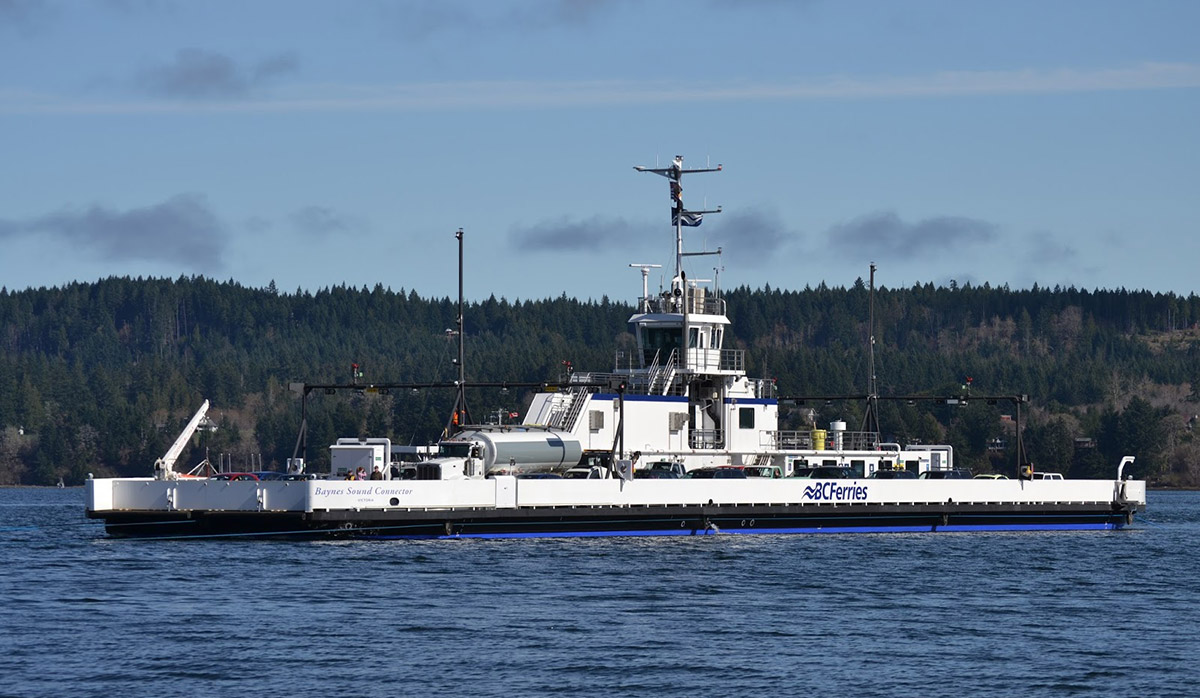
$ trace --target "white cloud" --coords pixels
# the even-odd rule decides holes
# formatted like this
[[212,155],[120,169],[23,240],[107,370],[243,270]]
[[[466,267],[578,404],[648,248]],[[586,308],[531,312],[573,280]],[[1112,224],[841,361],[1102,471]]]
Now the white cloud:
[[993,71],[947,71],[915,76],[841,76],[768,82],[745,81],[688,84],[677,81],[505,81],[410,83],[386,85],[307,85],[282,88],[255,97],[247,88],[259,86],[262,79],[294,70],[294,60],[285,56],[269,59],[247,72],[217,54],[204,54],[159,67],[158,93],[173,94],[180,90],[192,97],[185,105],[174,101],[79,101],[67,96],[16,91],[0,92],[0,113],[164,113],[203,110],[229,112],[390,111],[429,111],[483,109],[564,108],[608,105],[839,100],[848,99],[910,98],[1063,93],[1194,88],[1200,87],[1200,63],[1145,63],[1129,67],[1089,70],[1069,69]]
[[228,239],[226,228],[211,211],[203,197],[191,194],[181,194],[161,203],[125,211],[117,211],[101,205],[68,208],[36,218],[22,221],[0,220],[0,239],[36,236],[49,236],[102,259],[111,261],[144,260],[177,263],[199,272],[211,273],[223,269],[223,252]]

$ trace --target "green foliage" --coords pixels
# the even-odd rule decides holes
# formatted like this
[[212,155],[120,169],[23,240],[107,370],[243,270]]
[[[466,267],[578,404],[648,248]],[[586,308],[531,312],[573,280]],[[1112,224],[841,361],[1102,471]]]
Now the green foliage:
[[[204,398],[212,400],[218,429],[198,435],[180,464],[225,454],[236,459],[261,454],[263,465],[279,467],[295,448],[300,408],[289,382],[348,382],[350,362],[360,363],[367,382],[449,381],[455,379],[456,344],[445,330],[456,327],[457,303],[409,292],[341,286],[289,294],[203,278],[131,279],[127,277],[0,294],[0,484],[77,484],[88,474],[145,475]],[[1138,454],[1137,474],[1154,475],[1171,468],[1165,410],[1137,397],[1127,403],[1130,384],[1188,385],[1193,398],[1200,373],[1200,339],[1190,330],[1200,319],[1200,298],[1143,292],[1038,288],[1017,291],[967,284],[945,288],[928,284],[876,291],[876,368],[882,394],[954,394],[969,374],[979,394],[1029,393],[1035,402],[1076,418],[1030,423],[1028,445],[1037,458],[1105,477],[1123,452]],[[750,374],[775,377],[783,395],[865,392],[868,291],[860,281],[848,289],[820,286],[799,291],[739,288],[725,295],[733,325],[726,346],[746,349]],[[468,380],[530,382],[561,379],[563,359],[582,370],[609,370],[617,349],[628,349],[629,304],[556,298],[512,302],[493,296],[465,308]],[[401,443],[425,443],[439,437],[454,398],[450,391],[422,390],[415,394],[313,397],[309,412],[309,458],[325,458],[323,446],[342,436],[386,435]],[[987,440],[1002,436],[996,409],[883,404],[881,422],[896,440],[952,443],[966,464],[986,469],[997,454],[986,452]],[[530,396],[479,390],[469,404],[477,421],[495,410],[523,412]],[[1095,437],[1099,448],[1074,459],[1068,446],[1079,436]],[[861,420],[861,405],[846,405],[818,419]]]

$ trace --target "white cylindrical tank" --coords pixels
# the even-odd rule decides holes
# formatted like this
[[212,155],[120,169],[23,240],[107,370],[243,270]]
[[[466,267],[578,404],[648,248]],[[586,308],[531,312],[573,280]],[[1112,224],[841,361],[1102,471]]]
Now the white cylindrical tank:
[[530,430],[515,428],[504,431],[472,431],[455,435],[454,441],[471,441],[480,443],[483,447],[484,473],[496,468],[503,468],[512,463],[519,472],[527,472],[575,466],[582,456],[582,447],[579,441],[561,433],[539,429]]
[[830,430],[832,439],[832,448],[839,451],[843,450],[844,440],[844,433],[846,430],[846,422],[839,420],[830,422]]

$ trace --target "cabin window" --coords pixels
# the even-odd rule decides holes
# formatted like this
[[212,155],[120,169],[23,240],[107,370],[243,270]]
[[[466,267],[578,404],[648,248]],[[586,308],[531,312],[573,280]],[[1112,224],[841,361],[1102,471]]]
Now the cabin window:
[[752,407],[743,407],[739,409],[739,428],[744,429],[751,429],[755,428],[755,409]]
[[861,478],[865,477],[865,460],[850,460],[850,467],[853,473],[854,477]]
[[597,432],[604,428],[604,414],[602,411],[594,410],[589,410],[589,427],[592,432]]
[[699,328],[691,328],[689,331],[689,348],[699,347]]
[[673,328],[659,328],[647,327],[644,333],[645,343],[644,347],[648,352],[661,351],[664,357],[673,350],[681,347],[682,329],[677,327]]

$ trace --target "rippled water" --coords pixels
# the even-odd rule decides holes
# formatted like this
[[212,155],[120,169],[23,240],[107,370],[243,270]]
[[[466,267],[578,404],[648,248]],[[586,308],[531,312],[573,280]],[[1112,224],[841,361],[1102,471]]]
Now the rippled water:
[[1200,492],[1150,492],[1150,509],[1134,530],[1103,532],[774,535],[677,538],[304,542],[249,540],[107,540],[100,525],[84,519],[80,489],[0,489],[0,696],[338,696],[473,695],[835,696],[1194,696],[1200,688],[1200,605],[1197,598]]

